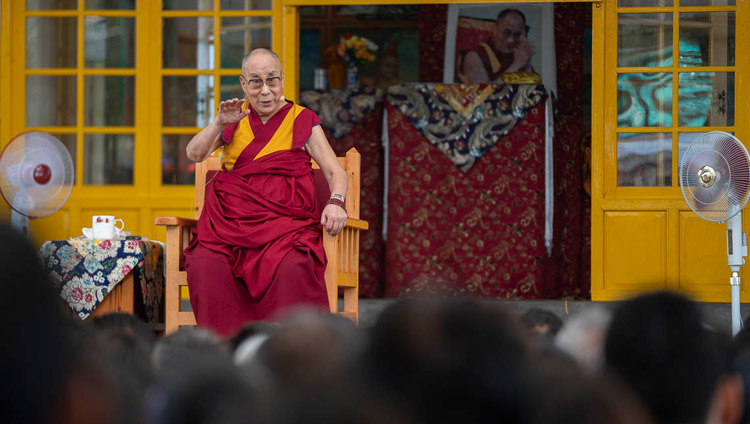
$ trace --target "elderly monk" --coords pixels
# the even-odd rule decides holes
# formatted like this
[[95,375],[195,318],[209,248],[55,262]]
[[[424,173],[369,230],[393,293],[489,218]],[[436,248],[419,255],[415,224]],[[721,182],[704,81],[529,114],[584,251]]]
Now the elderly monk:
[[506,73],[519,72],[533,72],[531,61],[535,51],[534,47],[527,39],[529,29],[526,23],[525,15],[519,9],[504,9],[498,15],[493,30],[492,37],[479,45],[476,49],[462,52],[457,65],[457,75],[460,82],[467,84],[502,83],[501,76]]
[[[196,235],[185,251],[185,260],[191,304],[199,326],[208,327],[226,336],[238,330],[245,322],[265,319],[287,306],[305,304],[327,309],[328,301],[324,278],[326,259],[323,247],[321,225],[331,235],[337,235],[346,224],[347,216],[344,206],[347,178],[325,136],[316,113],[283,98],[284,76],[279,56],[267,49],[255,49],[243,58],[240,84],[248,100],[233,99],[221,102],[215,119],[191,140],[186,149],[188,159],[201,162],[222,145],[222,170],[207,183],[204,207],[196,228]],[[318,163],[329,185],[331,196],[321,215],[316,200],[310,156]]]

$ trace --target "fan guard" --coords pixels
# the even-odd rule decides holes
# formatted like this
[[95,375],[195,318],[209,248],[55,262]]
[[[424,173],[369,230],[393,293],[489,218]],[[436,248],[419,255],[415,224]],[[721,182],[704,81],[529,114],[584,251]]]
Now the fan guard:
[[72,190],[74,174],[73,161],[66,147],[54,136],[41,132],[26,132],[17,136],[9,142],[0,155],[0,194],[13,210],[29,218],[38,218],[48,216],[59,210],[68,198]]
[[741,211],[747,203],[750,193],[750,157],[746,148],[735,136],[724,132],[714,131],[703,135],[691,143],[684,153],[679,165],[679,182],[682,193],[689,207],[702,218],[716,222],[724,222]]

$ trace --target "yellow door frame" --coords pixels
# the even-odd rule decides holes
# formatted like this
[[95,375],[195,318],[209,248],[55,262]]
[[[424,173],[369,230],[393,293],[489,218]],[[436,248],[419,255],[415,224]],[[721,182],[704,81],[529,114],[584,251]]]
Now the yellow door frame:
[[[677,182],[678,174],[677,153],[678,107],[672,107],[672,127],[657,131],[673,133],[672,187],[617,187],[617,125],[618,12],[638,13],[655,12],[673,13],[673,7],[657,8],[617,8],[617,2],[607,2],[603,5],[604,14],[594,14],[594,28],[602,28],[607,37],[594,37],[592,50],[605,53],[593,56],[592,112],[592,148],[592,200],[591,269],[592,300],[616,300],[629,297],[643,290],[666,289],[683,291],[702,301],[729,302],[729,284],[697,287],[686,284],[685,256],[688,249],[701,249],[700,240],[686,239],[684,232],[685,218],[694,218],[683,198]],[[653,270],[653,275],[659,274],[658,281],[612,281],[627,280],[627,276],[612,275],[606,255],[606,247],[612,243],[630,244],[628,233],[607,239],[605,217],[609,213],[621,216],[630,214],[638,219],[638,214],[661,215],[660,236],[652,236],[663,244],[660,254],[662,270]],[[695,72],[735,72],[735,123],[732,129],[741,141],[748,137],[748,121],[742,118],[750,109],[750,100],[741,95],[748,87],[747,76],[750,65],[750,56],[742,54],[748,39],[748,16],[750,1],[738,0],[736,8],[735,47],[735,66],[701,66]],[[735,10],[735,6],[690,7],[687,12],[717,12]],[[726,253],[720,246],[718,252],[710,251],[705,258],[715,264],[721,261],[726,265]],[[679,132],[701,132],[713,130],[730,130],[730,127],[679,127]],[[675,69],[683,71],[687,68],[677,66],[679,51],[674,47],[672,57]],[[654,68],[628,68],[618,72],[653,72]],[[678,46],[679,24],[674,24],[672,34],[674,46]],[[678,79],[672,81],[673,105],[678,97]],[[655,132],[654,128],[627,128],[627,132]],[[726,274],[718,275],[717,280],[728,282],[729,270],[726,266]],[[750,293],[743,288],[741,297],[744,302],[750,300]],[[665,67],[664,72],[677,72],[670,67]],[[632,263],[632,268],[636,269],[643,264]],[[717,225],[716,232],[725,231]]]

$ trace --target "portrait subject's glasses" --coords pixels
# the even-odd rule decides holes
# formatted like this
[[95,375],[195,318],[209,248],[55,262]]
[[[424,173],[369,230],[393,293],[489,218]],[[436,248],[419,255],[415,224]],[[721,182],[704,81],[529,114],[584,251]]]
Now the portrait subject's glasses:
[[516,42],[521,40],[525,38],[525,36],[524,32],[515,32],[508,30],[504,30],[502,33],[502,38],[508,40],[506,39],[511,38]]
[[255,90],[261,89],[265,83],[269,88],[273,88],[280,85],[281,77],[277,76],[269,77],[264,80],[260,78],[254,78],[248,79],[243,76],[241,76],[245,81],[249,88]]

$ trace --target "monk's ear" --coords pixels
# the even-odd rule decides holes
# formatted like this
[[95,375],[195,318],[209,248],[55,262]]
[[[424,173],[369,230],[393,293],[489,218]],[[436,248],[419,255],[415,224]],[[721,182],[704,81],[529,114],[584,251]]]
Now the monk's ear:
[[744,392],[745,390],[742,378],[739,374],[734,373],[721,378],[716,389],[710,411],[714,416],[709,418],[709,422],[714,422],[724,424],[732,424],[739,423],[744,411]]

